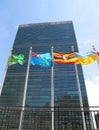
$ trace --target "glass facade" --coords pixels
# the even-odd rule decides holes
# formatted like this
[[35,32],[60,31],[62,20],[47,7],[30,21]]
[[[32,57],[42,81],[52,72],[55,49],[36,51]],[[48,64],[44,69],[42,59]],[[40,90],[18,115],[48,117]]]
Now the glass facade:
[[[78,48],[75,34],[72,21],[66,21],[62,22],[58,22],[40,23],[34,24],[20,25],[14,42],[12,54],[24,54],[25,58],[25,62],[23,66],[18,64],[8,67],[3,87],[2,92],[0,99],[0,106],[22,106],[23,94],[23,92],[25,84],[26,73],[30,47],[32,46],[33,53],[34,52],[40,54],[42,53],[51,52],[51,48],[53,45],[55,51],[66,53],[72,52],[71,51],[71,47],[74,46],[75,50],[75,51],[79,52]],[[77,83],[75,69],[73,64],[69,65],[60,65],[56,64],[55,66],[54,64],[54,93],[55,101],[54,99],[55,107],[79,107],[80,105]],[[30,65],[29,75],[28,80],[27,90],[25,106],[28,107],[50,107],[51,105],[51,69],[47,68],[46,69],[42,68],[39,66],[34,66]],[[87,94],[86,93],[85,84],[81,65],[77,65],[80,83],[83,102],[83,106],[88,106]]]
[[[5,79],[1,97],[0,100],[0,106],[21,106],[22,104],[23,93],[25,82],[27,65],[29,52],[29,49],[32,45],[33,51],[33,52],[38,53],[42,53],[51,52],[51,47],[53,46],[54,47],[54,51],[57,51],[65,53],[71,52],[71,47],[74,46],[76,52],[77,51],[78,51],[77,43],[74,30],[73,25],[71,21],[67,21],[65,22],[54,22],[34,24],[22,25],[20,25],[14,42],[13,49],[13,54],[24,54],[25,56],[25,64],[23,65],[16,64],[8,68]],[[55,90],[54,94],[55,98],[55,106],[62,107],[66,107],[79,106],[79,99],[77,85],[76,76],[75,72],[74,65],[54,65],[54,86]],[[51,100],[51,69],[44,69],[38,66],[34,66],[30,65],[30,69],[29,76],[27,91],[26,100],[26,106],[36,107],[43,106],[50,106]],[[79,76],[82,94],[82,95],[84,106],[88,105],[86,92],[82,68],[80,65],[77,65]]]

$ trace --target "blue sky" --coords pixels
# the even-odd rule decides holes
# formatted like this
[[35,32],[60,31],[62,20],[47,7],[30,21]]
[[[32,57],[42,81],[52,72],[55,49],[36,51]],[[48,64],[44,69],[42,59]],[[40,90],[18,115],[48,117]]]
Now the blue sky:
[[[19,24],[23,24],[36,23],[44,22],[63,21],[67,21],[72,20],[73,22],[79,49],[80,54],[81,53],[85,53],[91,50],[92,50],[92,47],[93,43],[95,47],[98,51],[99,49],[99,0],[27,0],[2,0],[0,3],[0,55],[0,83],[1,83],[8,58],[11,47],[12,48]],[[98,102],[99,96],[99,68],[97,64],[97,62],[94,63],[86,66],[83,66],[84,75],[85,79],[86,87],[88,95],[89,103],[90,106],[94,105],[94,106],[98,105],[99,107],[99,100]]]

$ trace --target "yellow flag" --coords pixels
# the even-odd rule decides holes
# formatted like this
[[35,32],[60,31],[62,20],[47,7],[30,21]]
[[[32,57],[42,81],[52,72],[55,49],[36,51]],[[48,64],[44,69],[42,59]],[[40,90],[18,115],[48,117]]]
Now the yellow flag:
[[85,58],[82,58],[78,57],[78,62],[77,60],[76,64],[86,65],[90,64],[94,62],[98,59],[96,55],[91,55]]

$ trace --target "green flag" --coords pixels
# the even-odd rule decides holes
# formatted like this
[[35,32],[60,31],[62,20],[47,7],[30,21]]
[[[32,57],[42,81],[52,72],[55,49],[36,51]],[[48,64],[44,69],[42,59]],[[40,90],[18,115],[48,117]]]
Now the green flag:
[[8,66],[11,66],[15,64],[19,64],[18,63],[22,65],[24,64],[24,55],[22,54],[18,54],[20,55],[11,55],[8,62]]

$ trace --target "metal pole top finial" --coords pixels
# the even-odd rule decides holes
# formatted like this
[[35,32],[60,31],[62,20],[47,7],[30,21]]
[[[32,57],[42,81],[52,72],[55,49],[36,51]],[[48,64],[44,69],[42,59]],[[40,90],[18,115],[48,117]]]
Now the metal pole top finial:
[[32,46],[29,48],[32,49]]
[[72,51],[74,51],[74,46],[72,46]]
[[92,46],[93,50],[97,51],[96,50],[94,46],[93,44]]
[[51,48],[53,49],[55,47],[52,46]]
[[10,50],[12,53],[13,48],[11,48]]
[[93,44],[92,46],[94,48],[95,48]]

